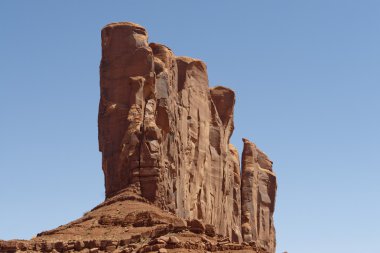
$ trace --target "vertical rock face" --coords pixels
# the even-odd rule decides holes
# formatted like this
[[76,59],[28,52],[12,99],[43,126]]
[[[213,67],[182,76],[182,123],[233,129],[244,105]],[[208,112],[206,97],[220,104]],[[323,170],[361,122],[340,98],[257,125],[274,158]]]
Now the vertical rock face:
[[275,206],[275,198],[277,186],[276,177],[272,169],[272,161],[260,150],[256,146],[256,145],[245,139],[243,139],[244,145],[242,161],[242,201],[242,233],[244,242],[255,241],[260,246],[270,252],[274,252],[276,243],[275,236],[275,232],[273,220],[273,214]]
[[102,32],[102,60],[100,69],[101,77],[101,97],[99,113],[99,137],[100,149],[103,154],[103,168],[106,180],[106,196],[109,197],[130,186],[134,186],[141,191],[141,195],[162,207],[171,211],[184,218],[191,219],[196,218],[216,226],[217,233],[227,235],[237,241],[241,241],[240,222],[240,176],[239,161],[236,150],[229,142],[233,129],[233,110],[235,96],[232,90],[222,87],[209,88],[205,63],[198,60],[185,57],[175,57],[171,50],[161,44],[147,44],[147,32],[141,27],[131,23],[119,23],[106,26]]
[[142,135],[144,118],[146,107],[148,111],[152,106],[148,99],[154,84],[154,74],[153,70],[154,64],[153,53],[147,42],[147,34],[144,28],[137,25],[127,25],[121,24],[111,24],[102,30],[102,58],[100,68],[100,81],[101,93],[98,122],[99,132],[99,147],[103,155],[102,163],[105,176],[106,195],[108,197],[131,184],[139,182],[139,178],[141,159],[141,150],[145,148],[142,144],[144,140]]
[[[241,221],[250,226],[249,235],[245,232],[245,240],[262,240],[271,245],[274,234],[272,218],[275,188],[265,187],[264,182],[270,174],[258,171],[250,173],[255,179],[243,177],[241,182],[239,157],[236,148],[228,142],[234,129],[233,114],[235,95],[233,91],[221,86],[209,88],[206,66],[202,61],[186,57],[176,57],[170,49],[165,46],[154,43],[149,44],[146,30],[139,25],[125,22],[107,25],[102,31],[102,58],[100,68],[100,78],[101,96],[99,106],[99,148],[102,153],[102,159],[107,199],[126,189],[132,189],[162,208],[170,211],[185,219],[198,219],[207,224],[215,225],[216,233],[230,237],[233,241],[242,242],[242,230]],[[241,203],[245,208],[243,213],[250,212],[248,221],[242,216]],[[268,159],[268,164],[261,167],[271,171],[271,163]],[[243,170],[245,162],[250,159],[248,155],[243,155]],[[258,192],[264,195],[257,199]]]

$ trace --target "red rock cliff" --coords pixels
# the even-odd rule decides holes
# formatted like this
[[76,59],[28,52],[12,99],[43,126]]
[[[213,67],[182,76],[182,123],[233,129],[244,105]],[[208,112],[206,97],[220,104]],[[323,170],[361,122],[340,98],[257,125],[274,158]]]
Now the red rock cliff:
[[241,221],[243,221],[243,235],[245,241],[258,243],[274,252],[274,230],[272,216],[274,208],[275,180],[270,161],[256,149],[249,154],[245,146],[243,157],[243,178],[241,179],[238,153],[229,140],[234,129],[233,114],[235,95],[233,91],[224,87],[209,88],[206,66],[202,61],[186,57],[176,57],[170,49],[165,46],[153,43],[149,44],[146,30],[137,24],[129,23],[115,23],[106,26],[102,31],[102,58],[100,68],[100,77],[101,97],[99,107],[99,147],[101,151],[107,199],[126,189],[132,189],[160,207],[188,220],[197,219],[216,226],[216,233],[230,237],[234,241],[239,242],[243,241]]

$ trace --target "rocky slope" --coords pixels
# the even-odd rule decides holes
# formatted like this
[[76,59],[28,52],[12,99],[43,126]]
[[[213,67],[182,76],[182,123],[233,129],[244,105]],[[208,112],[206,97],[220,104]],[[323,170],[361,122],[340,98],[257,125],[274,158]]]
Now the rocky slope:
[[80,219],[50,231],[43,232],[30,241],[0,241],[0,252],[30,251],[45,252],[99,251],[112,252],[201,252],[208,251],[255,252],[275,252],[275,231],[273,223],[276,189],[276,179],[270,159],[252,143],[244,139],[241,173],[238,151],[229,141],[234,129],[233,115],[235,95],[231,89],[220,86],[210,88],[208,84],[207,67],[202,61],[186,57],[178,57],[166,46],[154,43],[148,44],[147,30],[136,24],[124,22],[110,24],[102,29],[102,58],[100,66],[100,96],[98,125],[99,129],[99,148],[102,153],[102,165],[105,178],[106,200]]
[[256,252],[256,245],[232,243],[228,238],[216,234],[214,226],[208,225],[199,220],[186,221],[152,204],[134,192],[127,190],[109,198],[79,219],[55,229],[41,233],[31,240],[27,241],[18,240],[6,241],[0,241],[0,252],[117,252],[121,253],[140,252],[215,252]]

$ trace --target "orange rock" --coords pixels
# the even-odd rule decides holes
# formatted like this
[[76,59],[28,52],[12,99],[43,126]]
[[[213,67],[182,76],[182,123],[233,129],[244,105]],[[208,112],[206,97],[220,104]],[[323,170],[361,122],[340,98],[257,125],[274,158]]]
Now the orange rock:
[[162,208],[173,212],[182,218],[189,219],[196,218],[215,226],[216,233],[228,236],[241,243],[240,178],[239,159],[236,150],[229,142],[234,128],[233,113],[235,95],[232,90],[221,86],[209,89],[206,65],[202,61],[187,57],[176,57],[168,47],[155,43],[148,44],[148,36],[146,30],[140,26],[132,23],[119,23],[106,26],[102,31],[102,59],[100,67],[100,75],[101,97],[99,107],[99,147],[103,157],[103,168],[106,185],[106,196],[111,197],[120,191],[132,186],[144,197]]

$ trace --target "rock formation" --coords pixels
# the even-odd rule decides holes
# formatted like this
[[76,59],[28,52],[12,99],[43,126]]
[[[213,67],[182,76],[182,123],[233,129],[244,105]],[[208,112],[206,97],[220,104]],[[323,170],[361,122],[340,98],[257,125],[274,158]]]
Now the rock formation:
[[[241,181],[239,159],[236,149],[229,141],[234,129],[233,114],[235,95],[233,91],[224,87],[209,88],[206,66],[202,61],[186,57],[176,57],[170,49],[165,46],[154,43],[148,44],[148,35],[143,27],[130,23],[117,23],[106,26],[102,31],[102,59],[100,68],[101,82],[101,96],[99,110],[99,142],[100,150],[103,154],[103,170],[105,175],[106,197],[110,197],[127,188],[133,187],[146,199],[184,219],[198,219],[206,223],[215,225],[217,234],[225,235],[237,242],[242,242],[241,221],[244,221],[244,242],[254,240],[269,249],[274,250],[275,241],[272,217],[274,208],[275,178],[274,174],[265,173],[256,166],[254,171],[249,165],[243,167],[243,185]],[[254,152],[260,154],[248,156],[245,149],[243,156],[243,164],[257,164],[257,157],[264,162],[266,156],[256,148]],[[260,165],[271,172],[271,162]],[[241,205],[244,209],[242,220]],[[269,200],[267,191],[271,194]]]
[[258,245],[266,249],[270,252],[274,252],[276,243],[275,240],[275,230],[273,220],[273,215],[275,204],[275,199],[277,186],[276,181],[276,177],[272,169],[272,162],[261,150],[256,147],[256,145],[245,139],[243,139],[244,143],[242,162],[242,183],[241,187],[242,191],[242,197],[241,201],[242,205],[242,232],[244,241],[256,241]]
[[100,70],[101,76],[101,99],[99,109],[99,137],[100,149],[103,154],[103,167],[106,183],[106,196],[109,197],[129,186],[133,186],[140,190],[142,196],[163,208],[169,210],[186,219],[196,218],[215,225],[217,233],[231,236],[237,241],[241,241],[240,222],[240,175],[239,164],[236,150],[229,142],[233,129],[233,110],[235,96],[232,90],[222,87],[209,88],[206,66],[202,61],[185,57],[177,57],[165,46],[157,44],[148,45],[146,32],[142,27],[128,23],[119,23],[106,26],[102,32],[102,42],[103,50]]
[[275,253],[275,232],[273,221],[276,191],[276,179],[270,159],[252,143],[244,139],[244,147],[241,172],[238,151],[229,141],[234,129],[233,113],[236,96],[231,89],[220,86],[209,88],[206,66],[202,61],[186,57],[178,57],[166,46],[154,43],[148,44],[147,30],[136,24],[125,22],[109,24],[102,31],[102,58],[100,66],[100,97],[98,123],[99,133],[99,148],[102,153],[102,166],[105,177],[106,200],[77,220],[49,231],[42,232],[30,241],[0,241],[0,253],[21,251],[34,252],[184,252],[198,252],[213,251]]

